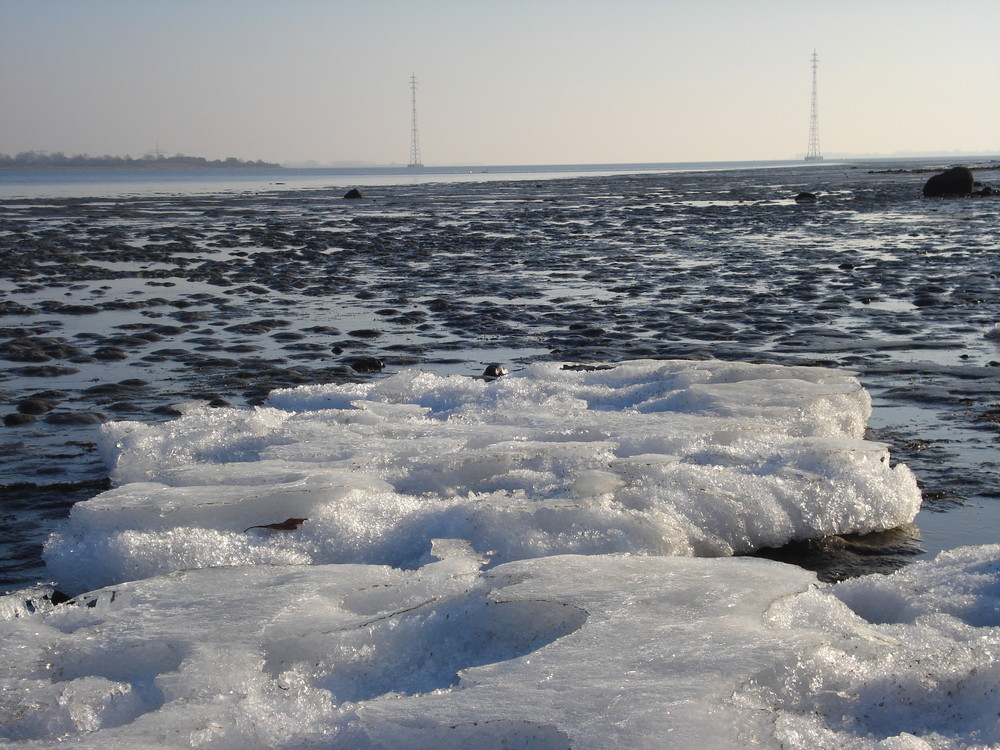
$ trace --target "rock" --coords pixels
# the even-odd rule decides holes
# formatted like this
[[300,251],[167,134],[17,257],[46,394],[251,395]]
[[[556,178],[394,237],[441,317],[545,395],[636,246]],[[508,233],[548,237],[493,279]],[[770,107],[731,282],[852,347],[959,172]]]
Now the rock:
[[482,376],[485,380],[493,380],[506,375],[509,373],[508,369],[503,365],[498,363],[494,363],[487,366]]
[[344,199],[362,199],[366,197],[361,190],[357,188],[353,188],[344,195]]
[[384,363],[379,359],[375,357],[365,356],[360,356],[348,360],[347,363],[355,372],[362,373],[372,373],[381,371],[384,367]]
[[801,192],[797,194],[794,200],[798,203],[813,203],[817,202],[818,198],[816,194],[809,192]]
[[973,173],[968,167],[958,166],[947,170],[928,179],[923,188],[923,197],[939,197],[968,196],[972,194],[974,183]]
[[4,416],[3,421],[4,425],[8,427],[15,427],[24,425],[35,421],[36,417],[33,415],[21,413],[12,413]]

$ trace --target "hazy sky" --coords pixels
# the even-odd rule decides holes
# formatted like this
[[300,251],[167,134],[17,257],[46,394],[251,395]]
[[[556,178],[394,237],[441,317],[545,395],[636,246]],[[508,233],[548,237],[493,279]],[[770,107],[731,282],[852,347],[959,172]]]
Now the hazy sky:
[[819,53],[820,140],[824,155],[912,152],[1000,152],[1000,2],[996,0],[793,0],[392,0],[0,0],[0,154],[34,150],[140,156],[154,148],[210,158],[337,161],[407,162],[410,148],[410,74],[418,76],[417,103],[421,153],[425,164],[609,163],[798,158],[807,150],[813,48]]

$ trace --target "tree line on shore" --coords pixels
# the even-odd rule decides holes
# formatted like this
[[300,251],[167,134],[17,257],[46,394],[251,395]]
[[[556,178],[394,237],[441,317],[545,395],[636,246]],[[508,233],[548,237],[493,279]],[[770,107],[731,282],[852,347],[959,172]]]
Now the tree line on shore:
[[44,152],[30,151],[19,153],[14,156],[0,154],[0,168],[61,168],[84,167],[111,168],[279,168],[279,164],[259,160],[246,161],[231,157],[220,160],[210,160],[200,157],[181,155],[165,156],[161,154],[144,156],[139,158],[128,156],[106,156],[93,157],[86,154],[68,155],[61,152]]

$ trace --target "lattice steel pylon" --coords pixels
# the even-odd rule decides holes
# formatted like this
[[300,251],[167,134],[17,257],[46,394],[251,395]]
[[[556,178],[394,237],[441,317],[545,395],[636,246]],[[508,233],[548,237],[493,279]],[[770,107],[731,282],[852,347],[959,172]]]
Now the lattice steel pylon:
[[819,137],[817,82],[818,55],[814,49],[812,56],[812,88],[809,139],[805,160],[810,161],[816,161],[824,159],[820,150]]
[[410,150],[410,159],[407,167],[422,167],[420,155],[418,136],[417,121],[416,94],[417,80],[415,75],[411,75],[410,82],[412,97],[411,145]]

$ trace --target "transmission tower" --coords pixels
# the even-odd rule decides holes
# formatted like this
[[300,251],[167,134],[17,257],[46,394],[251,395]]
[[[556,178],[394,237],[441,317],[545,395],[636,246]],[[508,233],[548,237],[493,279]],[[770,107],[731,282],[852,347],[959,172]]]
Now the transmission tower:
[[817,82],[818,56],[815,49],[812,55],[812,87],[809,141],[805,160],[810,161],[818,161],[823,159],[820,150],[819,137]]
[[410,82],[412,97],[412,115],[411,136],[410,159],[407,167],[422,167],[420,156],[417,125],[416,90],[417,84],[417,80],[415,75],[411,75]]

